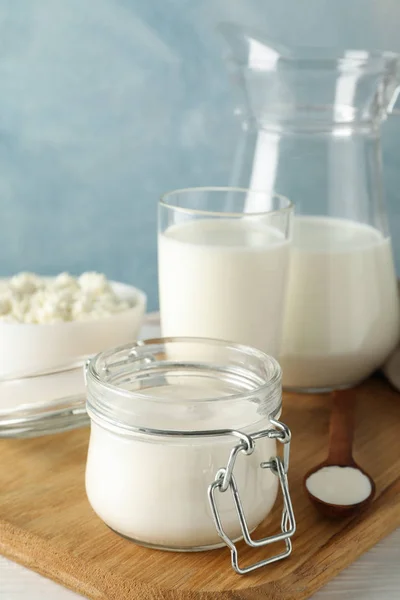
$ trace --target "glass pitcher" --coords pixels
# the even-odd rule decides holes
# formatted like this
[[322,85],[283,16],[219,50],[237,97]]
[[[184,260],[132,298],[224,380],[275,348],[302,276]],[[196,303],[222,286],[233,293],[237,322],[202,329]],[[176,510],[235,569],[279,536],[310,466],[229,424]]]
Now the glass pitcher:
[[243,168],[248,167],[248,188],[274,190],[293,199],[295,211],[292,252],[280,358],[285,388],[300,391],[328,391],[356,385],[378,368],[398,343],[399,335],[399,302],[383,192],[380,128],[383,120],[392,109],[399,91],[400,61],[396,53],[283,48],[237,26],[226,25],[221,28],[229,43],[234,79],[241,93],[240,109],[246,146],[241,148]]

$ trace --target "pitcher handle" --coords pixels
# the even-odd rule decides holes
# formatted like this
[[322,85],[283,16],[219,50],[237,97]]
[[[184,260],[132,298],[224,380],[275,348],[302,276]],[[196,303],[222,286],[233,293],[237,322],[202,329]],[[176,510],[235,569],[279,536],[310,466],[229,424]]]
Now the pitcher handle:
[[394,93],[388,107],[387,111],[387,115],[400,116],[400,85]]

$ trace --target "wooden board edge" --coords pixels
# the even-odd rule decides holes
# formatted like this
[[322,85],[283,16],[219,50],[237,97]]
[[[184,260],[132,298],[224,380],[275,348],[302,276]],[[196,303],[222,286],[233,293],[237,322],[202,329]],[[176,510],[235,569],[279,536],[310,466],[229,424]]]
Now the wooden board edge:
[[[85,564],[82,560],[55,546],[52,542],[17,527],[4,520],[0,520],[0,554],[9,559],[71,590],[92,600],[200,600],[215,600],[215,592],[190,592],[175,590],[164,590],[133,579],[125,579],[100,568],[96,564],[92,564],[89,573],[85,568]],[[218,600],[233,600],[233,595],[229,592],[218,593]],[[49,550],[52,554],[53,559],[50,570],[47,561]],[[236,600],[240,598],[235,594]]]
[[[54,581],[75,592],[94,600],[118,600],[126,596],[115,597],[106,579],[117,580],[112,573],[107,573],[93,564],[89,574],[86,570],[84,561],[58,548],[51,542],[15,526],[5,521],[0,520],[0,554],[45,577]],[[47,560],[49,550],[52,554],[52,563],[50,569]],[[120,588],[122,582],[118,582],[116,587]],[[139,595],[142,592],[138,590]]]
[[[219,600],[259,600],[268,594],[268,600],[305,600],[365,552],[400,526],[400,477],[382,492],[369,511],[355,520],[350,521],[347,526],[330,539],[324,546],[318,548],[309,560],[294,571],[278,580],[246,589],[221,592],[207,591],[202,592],[177,590],[164,590],[133,579],[124,579],[100,568],[93,563],[89,573],[85,568],[85,562],[67,552],[56,547],[52,542],[16,527],[5,521],[0,520],[0,554],[92,600],[162,600],[215,600],[217,594]],[[50,550],[53,557],[51,570],[44,558]],[[343,545],[346,551],[336,552],[336,561],[332,564],[333,553]],[[325,568],[325,563],[329,564],[329,570]]]

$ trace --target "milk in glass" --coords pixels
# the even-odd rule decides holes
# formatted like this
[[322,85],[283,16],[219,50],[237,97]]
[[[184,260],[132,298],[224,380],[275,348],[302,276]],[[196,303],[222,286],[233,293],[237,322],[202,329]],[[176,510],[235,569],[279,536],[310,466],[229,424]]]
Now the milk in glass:
[[262,220],[246,216],[242,218],[197,219],[173,225],[160,234],[158,242],[159,286],[162,333],[166,336],[192,336],[216,338],[252,346],[277,357],[279,350],[289,256],[289,243],[282,232],[268,225],[263,224]]

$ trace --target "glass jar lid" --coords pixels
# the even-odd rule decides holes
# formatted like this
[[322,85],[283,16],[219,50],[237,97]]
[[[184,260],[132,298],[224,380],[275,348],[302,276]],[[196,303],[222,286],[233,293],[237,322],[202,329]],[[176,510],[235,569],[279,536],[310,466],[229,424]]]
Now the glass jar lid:
[[276,360],[262,352],[246,346],[203,338],[158,338],[121,347],[101,353],[88,363],[86,371],[87,395],[87,409],[90,417],[118,431],[176,436],[197,433],[202,436],[223,434],[228,430],[239,430],[253,429],[270,415],[279,416],[281,407],[281,369]]

